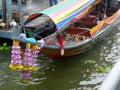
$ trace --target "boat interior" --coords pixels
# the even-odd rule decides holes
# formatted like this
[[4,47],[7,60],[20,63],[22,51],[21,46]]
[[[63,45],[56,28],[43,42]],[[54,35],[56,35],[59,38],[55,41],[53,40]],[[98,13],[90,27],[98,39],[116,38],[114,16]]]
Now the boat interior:
[[[66,43],[66,44],[71,41],[71,42],[75,42],[73,43],[77,42],[81,42],[85,40],[90,38],[91,37],[90,33],[90,29],[97,25],[96,20],[97,12],[93,10],[91,10],[93,11],[89,13],[89,14],[82,18],[71,24],[70,27],[69,27],[65,30],[62,32],[61,33],[62,37],[63,35],[64,40]],[[118,9],[113,8],[109,8],[106,10],[106,14],[108,18],[109,17],[113,15]]]
[[[73,20],[73,22],[71,21],[70,25],[64,30],[63,30],[59,33],[62,37],[64,41],[64,45],[76,44],[77,43],[82,42],[90,38],[91,38],[90,29],[91,29],[99,23],[96,23],[96,20],[98,12],[94,10],[96,10],[97,9],[93,9],[88,13],[82,18],[81,18],[74,22]],[[57,40],[55,33],[54,33],[50,35],[49,35],[43,39],[47,42],[49,41],[49,44],[56,44]],[[107,18],[111,16],[116,12],[118,11],[118,8],[106,8],[106,17],[107,15],[106,19]],[[38,41],[40,40],[38,39],[37,39]],[[49,32],[44,32],[47,33]]]

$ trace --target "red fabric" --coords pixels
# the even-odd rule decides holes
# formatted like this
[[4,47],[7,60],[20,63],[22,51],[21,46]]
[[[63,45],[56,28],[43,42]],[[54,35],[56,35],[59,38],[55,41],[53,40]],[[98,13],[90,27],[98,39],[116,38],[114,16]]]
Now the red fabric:
[[63,50],[63,48],[64,48],[62,36],[60,35],[57,36],[57,41]]

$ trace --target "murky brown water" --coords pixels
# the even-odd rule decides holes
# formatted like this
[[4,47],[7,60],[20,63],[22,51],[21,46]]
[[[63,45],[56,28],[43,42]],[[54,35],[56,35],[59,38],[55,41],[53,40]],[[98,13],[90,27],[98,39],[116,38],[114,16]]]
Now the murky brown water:
[[97,90],[108,73],[106,72],[100,72],[95,70],[100,66],[101,67],[107,67],[109,64],[114,63],[118,61],[120,57],[120,33],[119,34],[120,29],[114,28],[115,32],[113,32],[107,37],[102,41],[98,43],[95,47],[83,53],[76,56],[60,59],[54,59],[48,58],[41,54],[39,54],[39,60],[38,58],[39,67],[39,71],[35,73],[32,73],[30,82],[26,83],[22,83],[20,82],[21,78],[20,75],[21,72],[17,71],[13,71],[9,69],[10,60],[11,60],[9,52],[4,52],[0,53],[0,90]]

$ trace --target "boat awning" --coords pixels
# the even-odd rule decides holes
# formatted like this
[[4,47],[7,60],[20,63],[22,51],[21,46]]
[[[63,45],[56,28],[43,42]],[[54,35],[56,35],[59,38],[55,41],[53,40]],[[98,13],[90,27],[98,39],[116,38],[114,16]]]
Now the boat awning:
[[91,4],[95,2],[95,0],[65,0],[65,1],[58,3],[60,4],[54,5],[54,6],[42,11],[38,13],[35,13],[29,16],[27,20],[25,21],[24,25],[25,25],[27,24],[35,18],[35,19],[40,16],[42,15],[46,15],[50,17],[51,20],[55,23],[56,27],[58,30],[60,29],[65,25],[77,15],[81,12],[86,8],[91,5]]

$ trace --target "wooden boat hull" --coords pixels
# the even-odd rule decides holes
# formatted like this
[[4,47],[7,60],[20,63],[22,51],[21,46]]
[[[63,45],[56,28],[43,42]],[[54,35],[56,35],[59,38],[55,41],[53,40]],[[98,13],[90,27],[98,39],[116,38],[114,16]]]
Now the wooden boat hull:
[[[61,55],[60,52],[60,47],[59,46],[45,45],[41,50],[41,52],[45,54],[46,56],[54,58],[60,58],[70,56],[76,55],[85,51],[93,47],[94,47],[95,44],[101,40],[112,31],[115,27],[117,25],[120,23],[119,20],[120,22],[120,16],[117,16],[117,17],[113,22],[109,24],[105,24],[104,22],[104,24],[100,30],[97,31],[99,31],[98,34],[97,34],[93,37],[92,38],[87,40],[87,41],[73,45],[67,46],[64,47],[64,55]],[[120,13],[120,10],[117,11]],[[109,23],[111,20],[108,20]]]
[[[76,55],[92,47],[93,45],[93,43],[89,41],[90,42],[85,43],[82,45],[75,46],[71,48],[63,48],[65,49],[64,54],[65,55],[61,55],[60,52],[60,47],[55,46],[57,47],[55,48],[54,46],[54,48],[46,46],[45,46],[39,51],[45,54],[46,56],[54,58],[58,58],[63,57]],[[86,44],[87,44],[87,45],[86,46]]]

